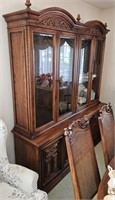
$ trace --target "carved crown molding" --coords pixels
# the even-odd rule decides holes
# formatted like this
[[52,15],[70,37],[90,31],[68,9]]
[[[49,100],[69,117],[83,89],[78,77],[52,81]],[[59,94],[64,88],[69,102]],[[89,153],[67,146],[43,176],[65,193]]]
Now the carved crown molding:
[[81,23],[80,20],[81,18],[79,14],[78,15],[76,20],[69,12],[64,9],[57,7],[53,7],[47,8],[37,12],[37,11],[32,10],[30,7],[31,5],[30,0],[26,0],[25,6],[26,4],[27,8],[25,10],[21,10],[11,13],[3,15],[3,16],[10,26],[16,27],[17,25],[17,21],[22,20],[24,20],[24,26],[25,24],[25,23],[29,25],[41,25],[41,27],[46,27],[59,30],[72,31],[75,33],[82,34],[87,34],[99,36],[103,36],[103,37],[108,33],[107,24],[103,24],[101,21],[95,20],[89,21],[85,23]]

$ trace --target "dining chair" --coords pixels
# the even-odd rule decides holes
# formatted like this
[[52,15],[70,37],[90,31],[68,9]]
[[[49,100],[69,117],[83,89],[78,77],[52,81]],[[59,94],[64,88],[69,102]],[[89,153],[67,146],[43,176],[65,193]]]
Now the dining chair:
[[67,150],[68,157],[71,175],[73,184],[74,194],[75,200],[86,199],[90,199],[94,197],[97,192],[100,181],[100,176],[95,154],[93,140],[91,134],[89,123],[90,119],[86,116],[85,115],[82,119],[78,120],[75,121],[66,128],[64,130],[65,139]]
[[100,110],[100,116],[98,118],[99,125],[101,137],[103,153],[104,155],[105,166],[107,167],[108,164],[115,154],[115,125],[114,116],[113,112],[112,107],[109,102],[109,104],[104,105]]

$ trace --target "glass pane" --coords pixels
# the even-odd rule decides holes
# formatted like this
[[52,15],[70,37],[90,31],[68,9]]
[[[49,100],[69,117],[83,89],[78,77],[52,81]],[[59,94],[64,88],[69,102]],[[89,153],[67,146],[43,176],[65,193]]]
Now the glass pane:
[[71,104],[72,86],[72,75],[73,57],[73,53],[74,39],[65,37],[61,37],[60,40],[60,62],[59,79],[59,114],[60,116],[71,111]]
[[99,93],[98,93],[100,78],[101,72],[102,56],[103,41],[99,40],[97,40],[96,43],[96,52],[95,56],[94,69],[92,77],[92,85],[91,96],[91,100],[98,99],[99,97]]
[[52,75],[53,75],[52,71],[53,67],[53,37],[52,35],[40,34],[34,34],[34,48],[35,66],[35,76],[36,82],[35,89],[36,107],[36,127],[39,127],[51,121],[52,119],[52,106],[53,96],[52,87],[53,79]]
[[91,43],[91,39],[83,39],[82,42],[81,52],[80,61],[80,70],[79,79],[78,94],[78,104],[81,105],[86,104],[87,102],[87,95],[88,81],[89,67],[90,61],[90,57]]

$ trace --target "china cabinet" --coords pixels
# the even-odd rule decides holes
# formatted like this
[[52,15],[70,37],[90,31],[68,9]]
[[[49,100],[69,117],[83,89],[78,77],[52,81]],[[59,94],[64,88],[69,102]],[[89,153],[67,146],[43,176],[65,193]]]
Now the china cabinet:
[[7,23],[9,43],[11,66],[12,81],[14,105],[14,111],[15,125],[13,129],[15,145],[16,162],[34,170],[39,173],[39,188],[49,191],[67,174],[69,170],[68,161],[63,133],[64,128],[69,125],[72,121],[85,115],[90,115],[91,119],[90,123],[94,144],[98,143],[100,139],[99,129],[97,120],[99,109],[102,105],[102,104],[99,100],[104,52],[106,35],[108,32],[107,26],[101,22],[96,20],[85,23],[80,23],[80,14],[76,19],[66,10],[56,7],[47,8],[38,12],[32,10],[30,1],[25,1],[26,9],[3,15]]

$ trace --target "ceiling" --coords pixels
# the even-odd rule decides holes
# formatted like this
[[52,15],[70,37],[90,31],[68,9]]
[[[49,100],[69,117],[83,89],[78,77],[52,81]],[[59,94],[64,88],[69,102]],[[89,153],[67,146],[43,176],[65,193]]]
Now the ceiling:
[[90,4],[91,5],[92,5],[98,8],[104,9],[108,8],[115,7],[115,0],[81,0],[83,1]]

